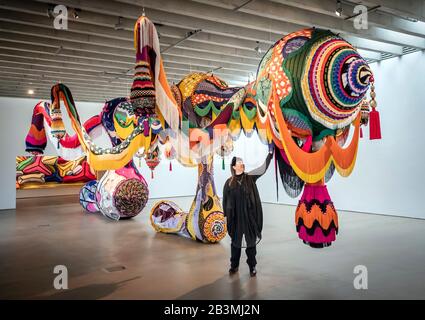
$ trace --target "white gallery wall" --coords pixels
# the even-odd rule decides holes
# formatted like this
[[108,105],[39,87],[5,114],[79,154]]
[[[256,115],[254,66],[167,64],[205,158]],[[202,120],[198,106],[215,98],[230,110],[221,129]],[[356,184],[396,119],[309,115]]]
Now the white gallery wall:
[[[425,194],[425,171],[423,167],[425,163],[425,142],[421,140],[425,113],[425,53],[418,52],[371,65],[375,75],[378,106],[381,116],[381,124],[383,139],[372,141],[368,139],[368,132],[364,129],[364,137],[361,141],[354,171],[350,177],[342,178],[336,173],[328,185],[329,192],[337,209],[372,213],[425,218],[425,210],[420,200]],[[15,156],[25,154],[25,137],[31,122],[32,110],[37,101],[33,99],[0,98],[0,128],[2,135],[0,142],[0,174],[2,181],[0,197],[0,209],[15,208]],[[157,198],[193,195],[196,189],[197,168],[187,168],[173,161],[173,171],[169,172],[169,161],[164,159],[155,170],[153,181],[150,176],[150,171],[142,160],[141,170],[149,185],[150,197]],[[215,160],[215,180],[218,193],[221,197],[224,183],[230,174],[229,163],[233,155],[241,156],[245,161],[249,170],[261,165],[267,154],[267,146],[261,144],[255,133],[250,139],[242,135],[235,145],[233,154],[225,159],[225,170],[222,170],[221,158],[217,156]],[[262,200],[266,202],[277,202],[274,166],[273,160],[266,174],[257,182]],[[81,119],[85,120],[101,111],[102,104],[94,103],[77,103]],[[284,192],[281,182],[279,180],[279,204],[296,204],[298,200],[289,198]],[[54,146],[48,145],[45,155],[55,155]]]

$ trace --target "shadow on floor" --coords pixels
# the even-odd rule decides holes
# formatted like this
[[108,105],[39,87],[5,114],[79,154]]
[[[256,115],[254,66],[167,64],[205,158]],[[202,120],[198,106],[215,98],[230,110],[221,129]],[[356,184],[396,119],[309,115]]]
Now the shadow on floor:
[[92,284],[73,289],[67,290],[61,290],[54,294],[47,296],[41,297],[37,297],[37,299],[56,300],[96,300],[104,298],[112,294],[125,283],[141,278],[140,276],[132,278],[116,283]]
[[181,296],[176,298],[176,300],[206,299],[222,299],[226,300],[230,299],[232,300],[245,299],[248,294],[250,299],[254,299],[256,290],[257,278],[252,278],[248,276],[241,276],[237,274],[232,276],[226,275],[209,284],[197,288]]
[[55,294],[43,298],[41,299],[56,300],[89,300],[100,299],[105,297],[111,294],[116,291],[119,285],[115,284],[93,284],[69,290],[62,290]]

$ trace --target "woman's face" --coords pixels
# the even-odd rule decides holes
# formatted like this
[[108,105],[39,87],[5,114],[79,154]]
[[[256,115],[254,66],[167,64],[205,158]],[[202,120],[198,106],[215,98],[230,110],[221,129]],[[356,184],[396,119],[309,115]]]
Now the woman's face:
[[235,166],[233,166],[234,169],[237,175],[238,174],[243,173],[245,169],[245,166],[242,159],[238,159],[240,160],[237,160]]

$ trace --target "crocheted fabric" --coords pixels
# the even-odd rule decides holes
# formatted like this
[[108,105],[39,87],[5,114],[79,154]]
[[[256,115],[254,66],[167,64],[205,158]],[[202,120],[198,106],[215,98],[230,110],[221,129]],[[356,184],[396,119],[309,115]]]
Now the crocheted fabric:
[[304,191],[296,210],[295,219],[296,228],[299,238],[305,243],[315,248],[321,248],[332,245],[330,244],[336,240],[336,235],[338,232],[338,217],[325,185],[315,185],[307,184],[304,189]]
[[312,43],[309,51],[305,57],[305,68],[302,76],[301,83],[304,99],[308,107],[311,117],[323,125],[331,129],[341,128],[351,123],[357,115],[360,109],[359,105],[369,87],[369,80],[371,76],[371,71],[365,60],[359,55],[355,49],[344,40],[328,32],[316,32],[317,36],[316,41]]

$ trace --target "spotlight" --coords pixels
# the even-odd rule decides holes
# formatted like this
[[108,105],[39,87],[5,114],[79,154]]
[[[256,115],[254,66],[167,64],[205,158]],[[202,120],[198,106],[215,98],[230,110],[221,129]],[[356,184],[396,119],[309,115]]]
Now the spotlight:
[[339,17],[341,16],[343,11],[341,1],[339,0],[337,2],[336,11],[335,9],[335,14]]
[[75,19],[79,19],[80,17],[81,10],[79,9],[74,9],[73,12],[73,16]]
[[29,95],[33,95],[34,94],[34,90],[33,89],[29,89],[28,92]]

